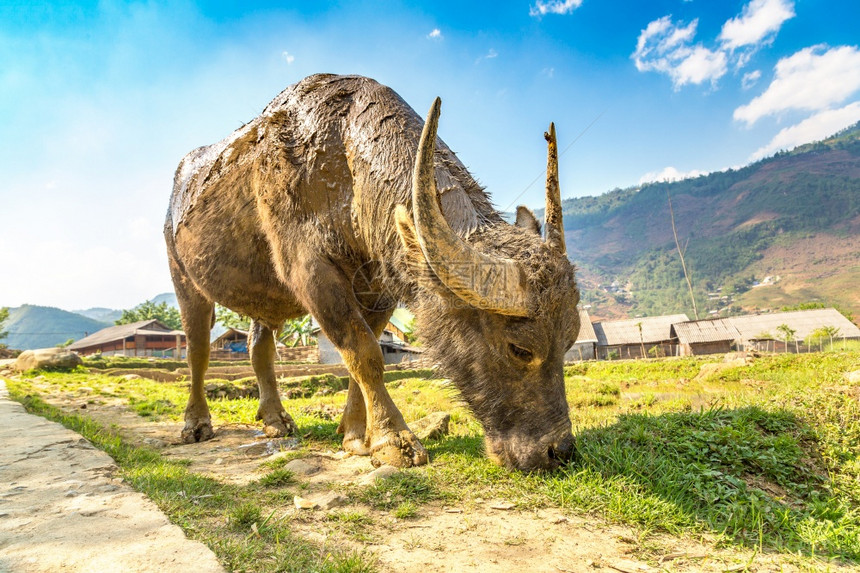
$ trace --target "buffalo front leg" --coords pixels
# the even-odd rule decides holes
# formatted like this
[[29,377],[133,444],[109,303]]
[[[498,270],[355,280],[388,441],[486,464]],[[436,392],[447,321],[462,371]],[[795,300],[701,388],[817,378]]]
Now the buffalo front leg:
[[[377,340],[361,313],[350,282],[341,271],[329,262],[315,259],[300,267],[302,272],[293,272],[294,288],[302,304],[316,317],[324,333],[339,351],[352,377],[360,389],[363,397],[366,422],[364,443],[369,449],[374,465],[388,464],[400,467],[423,465],[428,459],[426,450],[406,425],[402,415],[394,404],[383,383],[383,356]],[[358,398],[353,390],[353,401]]]
[[[350,376],[346,403],[343,415],[337,431],[344,436],[343,443],[344,451],[357,455],[368,455],[370,452],[365,440],[367,433],[367,418],[364,397],[360,387],[353,376]],[[371,330],[376,340],[380,337],[391,313],[391,309],[381,312],[375,312],[369,311],[363,312],[363,316],[368,326]]]
[[265,434],[269,437],[282,437],[296,433],[297,427],[293,420],[283,407],[279,395],[274,367],[275,357],[275,340],[273,331],[269,328],[256,321],[252,321],[249,333],[249,349],[252,365],[257,378],[260,395],[260,400],[256,418],[263,421]]

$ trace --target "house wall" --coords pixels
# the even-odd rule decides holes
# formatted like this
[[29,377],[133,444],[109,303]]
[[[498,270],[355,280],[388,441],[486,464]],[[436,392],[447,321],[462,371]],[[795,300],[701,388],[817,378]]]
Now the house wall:
[[[78,354],[85,356],[100,353],[104,356],[117,356],[142,357],[161,356],[174,357],[176,353],[176,342],[175,335],[153,338],[142,336],[136,336],[134,340],[126,340],[124,349],[122,339],[76,350]],[[181,343],[181,356],[185,357],[185,340],[183,336]]]
[[724,354],[732,351],[732,341],[717,341],[715,342],[683,344],[679,345],[679,352],[681,356],[693,356],[713,354]]
[[568,350],[564,357],[564,362],[575,362],[595,359],[596,355],[596,344],[592,342],[576,343]]
[[[278,356],[281,361],[299,362],[320,363],[320,347],[315,345],[313,346],[283,347],[278,349]],[[339,353],[337,363],[341,362]]]
[[342,359],[338,351],[326,336],[320,332],[317,338],[319,353],[319,363],[324,364],[338,364],[342,363]]
[[[598,357],[603,360],[618,359],[639,359],[643,358],[642,348],[641,344],[630,345],[598,346]],[[655,354],[651,353],[652,348],[656,348],[656,353],[656,357],[673,356],[677,356],[679,352],[678,345],[670,343],[660,343],[654,344],[645,343],[645,358],[654,358]]]

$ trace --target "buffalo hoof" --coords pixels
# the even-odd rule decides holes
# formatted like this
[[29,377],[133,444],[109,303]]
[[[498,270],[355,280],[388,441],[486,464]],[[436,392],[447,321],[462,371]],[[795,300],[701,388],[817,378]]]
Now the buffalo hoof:
[[424,447],[411,431],[405,430],[398,432],[393,432],[386,435],[382,440],[375,442],[371,449],[371,462],[374,467],[379,467],[383,465],[389,465],[397,467],[408,467],[424,465],[428,463],[428,455]]
[[281,411],[276,415],[263,417],[258,414],[258,419],[263,419],[264,423],[264,432],[267,437],[272,438],[284,437],[296,434],[298,430],[297,426],[289,414],[285,411]]
[[366,444],[363,436],[359,437],[352,436],[346,436],[343,441],[342,446],[343,450],[353,455],[365,456],[370,454],[370,449]]
[[214,438],[214,433],[210,418],[200,420],[187,420],[184,428],[180,434],[184,443],[195,443],[204,441]]

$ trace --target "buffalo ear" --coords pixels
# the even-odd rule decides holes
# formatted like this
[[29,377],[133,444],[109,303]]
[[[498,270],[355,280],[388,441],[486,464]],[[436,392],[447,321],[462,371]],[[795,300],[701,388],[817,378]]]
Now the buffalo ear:
[[394,219],[397,232],[404,250],[405,263],[410,272],[422,285],[436,292],[441,295],[450,293],[438,278],[432,268],[428,263],[419,242],[411,213],[401,204],[395,207]]
[[517,206],[515,226],[517,226],[533,232],[539,236],[541,235],[541,227],[539,222],[533,212],[527,207],[523,205]]

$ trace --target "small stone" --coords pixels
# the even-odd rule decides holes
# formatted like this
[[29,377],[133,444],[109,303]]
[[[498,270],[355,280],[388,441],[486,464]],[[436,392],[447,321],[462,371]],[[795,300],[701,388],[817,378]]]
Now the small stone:
[[860,383],[860,370],[856,370],[851,372],[850,372],[845,375],[846,379],[849,383]]
[[550,522],[553,524],[559,524],[567,522],[568,520],[567,518],[563,516],[558,515],[550,518]]
[[399,469],[390,465],[382,465],[373,471],[361,477],[359,481],[363,485],[370,485],[374,483],[379,479],[383,479],[399,473]]
[[306,510],[313,509],[317,507],[317,502],[297,496],[294,496],[294,504],[296,508],[302,510]]
[[448,434],[449,430],[448,428],[450,419],[450,414],[443,412],[434,412],[425,417],[415,421],[410,424],[410,428],[419,440],[438,439]]
[[458,514],[463,513],[463,509],[461,508],[446,508],[443,510],[447,513],[451,513]]
[[297,475],[311,475],[319,471],[319,467],[310,464],[302,459],[295,459],[284,465],[284,469],[288,470]]
[[314,502],[318,507],[324,510],[327,510],[344,505],[346,501],[345,497],[335,492],[327,492],[310,497],[310,500]]
[[88,407],[86,403],[84,403],[80,405],[80,409],[87,409],[87,407]]
[[122,376],[123,379],[128,380],[138,380],[143,378],[139,375],[135,374],[127,374]]
[[215,465],[219,465],[223,463],[223,458],[218,458],[212,463]]
[[501,510],[505,511],[513,509],[516,505],[514,503],[506,502],[495,502],[489,505],[491,509]]

